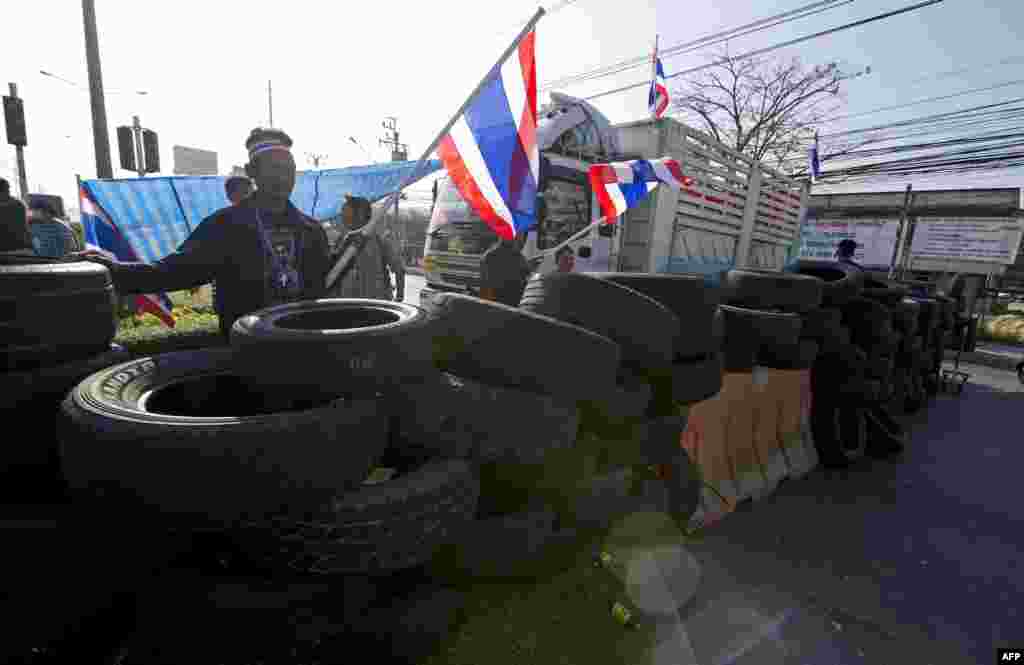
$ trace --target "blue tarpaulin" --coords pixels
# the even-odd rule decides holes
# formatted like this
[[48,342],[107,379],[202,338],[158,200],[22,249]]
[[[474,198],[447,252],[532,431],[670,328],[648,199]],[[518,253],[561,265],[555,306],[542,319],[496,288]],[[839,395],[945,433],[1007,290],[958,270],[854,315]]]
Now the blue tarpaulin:
[[[144,261],[153,262],[173,252],[206,217],[229,204],[224,191],[225,176],[175,176],[109,180],[83,180],[83,185]],[[415,170],[416,162],[409,161],[318,171],[311,171],[298,175],[291,199],[295,206],[314,219],[325,220],[338,215],[346,194],[376,201],[395,190]],[[426,161],[416,176],[417,180],[443,168],[439,160]]]

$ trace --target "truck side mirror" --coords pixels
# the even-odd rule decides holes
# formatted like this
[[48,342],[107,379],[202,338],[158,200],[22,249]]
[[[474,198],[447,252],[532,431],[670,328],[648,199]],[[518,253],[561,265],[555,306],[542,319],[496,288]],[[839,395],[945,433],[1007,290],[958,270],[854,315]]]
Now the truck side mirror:
[[591,248],[586,246],[581,246],[578,251],[578,257],[585,259],[589,259],[592,254]]
[[614,237],[616,227],[614,223],[612,224],[603,224],[599,225],[597,230],[600,237],[609,238]]

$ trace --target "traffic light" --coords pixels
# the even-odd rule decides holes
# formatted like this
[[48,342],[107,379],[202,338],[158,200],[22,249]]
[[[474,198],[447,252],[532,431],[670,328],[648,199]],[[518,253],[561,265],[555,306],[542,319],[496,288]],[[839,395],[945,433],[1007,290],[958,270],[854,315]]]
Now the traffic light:
[[128,171],[137,172],[135,153],[134,137],[132,128],[128,126],[119,126],[117,129],[117,136],[121,168]]
[[146,173],[156,173],[160,171],[158,139],[156,132],[145,128],[142,133],[145,164],[145,169]]
[[15,97],[4,96],[3,101],[7,140],[8,144],[23,147],[27,145],[26,129],[23,105],[22,99]]

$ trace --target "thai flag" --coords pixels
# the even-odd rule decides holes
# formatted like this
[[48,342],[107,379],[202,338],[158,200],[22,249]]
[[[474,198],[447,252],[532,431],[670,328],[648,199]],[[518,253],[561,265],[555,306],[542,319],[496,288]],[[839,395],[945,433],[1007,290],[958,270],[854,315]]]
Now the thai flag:
[[656,118],[662,117],[668,107],[669,101],[669,97],[664,70],[660,58],[654,56],[655,73],[651,83],[649,94],[649,109],[652,115]]
[[[126,262],[139,261],[138,254],[99,205],[95,203],[83,186],[80,190],[80,201],[81,221],[83,225],[86,248],[96,250],[114,260]],[[136,299],[137,306],[142,310],[157,317],[167,326],[174,327],[175,321],[172,315],[173,305],[165,293],[155,295],[139,295]]]
[[537,81],[535,59],[535,30],[530,30],[509,57],[497,65],[481,89],[469,102],[464,112],[440,143],[438,153],[451,179],[464,199],[483,220],[502,238],[510,239],[533,224],[539,174],[539,156],[536,139],[537,115]]
[[601,208],[604,223],[614,222],[617,217],[635,205],[660,183],[665,184],[675,189],[692,186],[693,182],[691,178],[683,175],[678,162],[673,159],[663,158],[656,160],[638,160],[617,163],[597,164],[590,167],[589,175],[592,186]]

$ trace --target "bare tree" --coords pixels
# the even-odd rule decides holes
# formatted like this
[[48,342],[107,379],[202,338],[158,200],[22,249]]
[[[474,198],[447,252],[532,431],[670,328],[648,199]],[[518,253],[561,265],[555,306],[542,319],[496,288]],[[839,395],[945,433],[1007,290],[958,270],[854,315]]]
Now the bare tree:
[[792,158],[806,148],[807,141],[813,138],[813,127],[834,113],[842,99],[840,84],[846,79],[835,63],[807,68],[797,59],[784,62],[753,58],[739,59],[725,51],[716,57],[713,66],[701,71],[675,91],[673,109],[686,120],[710,133],[715,139],[758,161],[767,160],[779,168],[798,163]]

